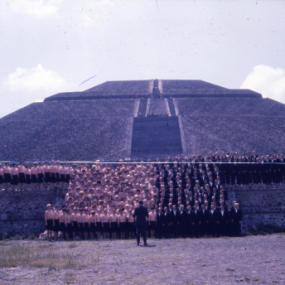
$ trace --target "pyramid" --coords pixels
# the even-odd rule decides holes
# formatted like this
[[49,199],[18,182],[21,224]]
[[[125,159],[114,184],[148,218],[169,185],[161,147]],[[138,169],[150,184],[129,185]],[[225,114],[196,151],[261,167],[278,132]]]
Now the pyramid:
[[82,92],[71,92],[59,93],[48,97],[41,103],[33,103],[0,119],[1,134],[0,147],[0,161],[19,161],[51,160],[70,161],[93,161],[97,159],[104,161],[116,161],[120,159],[146,159],[165,158],[169,156],[189,156],[193,154],[206,154],[210,151],[236,151],[241,152],[255,150],[261,154],[273,154],[285,151],[285,105],[270,99],[264,99],[261,94],[250,90],[236,89],[229,89],[200,80],[156,80],[120,81],[108,81]]

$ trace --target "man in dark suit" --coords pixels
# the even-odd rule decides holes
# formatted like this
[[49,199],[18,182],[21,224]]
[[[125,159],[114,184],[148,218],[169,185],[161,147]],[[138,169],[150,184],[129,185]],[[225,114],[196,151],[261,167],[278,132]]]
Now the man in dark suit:
[[241,232],[241,226],[243,214],[241,208],[240,210],[239,205],[240,204],[236,203],[233,205],[235,206],[234,213],[234,227],[235,227],[234,231],[236,236],[240,236]]
[[228,222],[227,231],[227,235],[230,236],[234,236],[234,219],[235,213],[234,209],[230,203],[228,202],[227,201]]
[[157,233],[156,231],[157,238],[161,239],[162,237],[163,231],[162,233],[163,229],[163,223],[164,215],[162,211],[162,209],[163,208],[159,207],[157,215]]
[[205,209],[205,205],[203,203],[201,206],[201,236],[209,235],[210,220],[209,211]]
[[176,210],[176,205],[173,205],[172,217],[173,229],[173,234],[176,239],[178,237],[180,233],[179,234],[180,222],[180,212]]
[[188,231],[187,236],[191,237],[192,239],[193,235],[193,216],[191,206],[189,205],[187,209],[187,213],[186,211],[187,217],[187,221],[188,227],[187,225]]
[[187,212],[188,211],[184,210],[184,205],[181,205],[180,208],[179,213],[180,221],[180,225],[179,229],[180,227],[179,233],[180,231],[180,236],[184,238],[188,236],[188,231],[187,233],[188,229],[187,216]]
[[216,230],[217,228],[217,220],[218,222],[217,215],[217,209],[216,211],[215,206],[212,202],[211,207],[211,209],[209,213],[210,215],[210,223],[211,233],[213,237],[215,237],[217,232]]
[[170,213],[168,210],[168,209],[165,205],[164,210],[163,216],[162,223],[163,221],[162,227],[163,237],[165,238],[169,238],[169,227],[171,214]]
[[201,214],[199,209],[198,211],[198,208],[196,204],[194,206],[194,210],[192,211],[193,215],[193,222],[192,220],[193,230],[194,236],[198,238],[199,237],[200,237],[201,220]]
[[229,234],[227,233],[228,225],[229,215],[227,210],[225,210],[224,204],[220,202],[220,211],[219,211],[221,222],[221,234],[222,236],[226,236]]
[[146,217],[148,217],[148,213],[147,208],[143,206],[143,201],[139,201],[139,206],[135,208],[135,210],[133,216],[134,217],[136,218],[136,229],[137,245],[139,245],[140,241],[140,240],[141,231],[143,235],[144,245],[145,246],[147,246],[146,237]]

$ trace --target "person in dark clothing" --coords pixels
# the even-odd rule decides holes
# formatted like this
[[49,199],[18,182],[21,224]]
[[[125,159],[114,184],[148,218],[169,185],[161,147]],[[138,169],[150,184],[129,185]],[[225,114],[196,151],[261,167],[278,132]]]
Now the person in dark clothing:
[[180,228],[179,226],[180,231],[180,235],[183,239],[184,238],[188,236],[187,232],[188,230],[187,215],[187,211],[184,210],[184,205],[181,205],[180,208],[179,212],[180,222]]
[[165,205],[164,209],[163,218],[163,222],[162,226],[163,230],[162,229],[163,235],[164,238],[168,238],[169,236],[169,228],[170,218],[171,214],[169,212],[167,207]]
[[219,213],[220,221],[220,232],[221,236],[225,236],[227,235],[228,221],[228,213],[229,212],[225,211],[224,206],[223,204],[220,204],[220,209]]
[[230,236],[234,236],[234,211],[235,213],[234,209],[230,203],[228,201],[227,206],[228,216],[228,220],[227,235]]
[[193,229],[194,235],[195,237],[199,237],[200,236],[201,220],[200,210],[198,210],[197,205],[194,205],[193,216],[193,222],[195,222],[191,224],[193,224]]
[[157,226],[156,237],[160,239],[162,238],[163,232],[163,226],[164,212],[163,214],[162,209],[163,208],[159,207],[157,215]]
[[195,228],[194,215],[191,207],[189,204],[187,211],[188,228],[188,237],[189,235],[192,239],[194,232]]
[[209,229],[210,223],[209,210],[207,210],[206,211],[205,206],[203,203],[201,206],[201,236],[209,235]]
[[173,231],[174,236],[176,239],[179,235],[180,219],[180,212],[176,210],[176,205],[173,205],[173,209],[171,219],[172,217]]
[[147,246],[146,237],[146,218],[148,217],[148,213],[147,208],[143,206],[143,201],[139,201],[139,207],[136,207],[133,215],[136,219],[136,229],[137,245],[139,245],[140,241],[140,236],[142,232],[144,242],[144,246]]
[[235,236],[240,236],[241,231],[242,215],[243,217],[242,211],[239,207],[239,204],[237,203],[235,203],[234,216],[234,232]]
[[217,223],[217,210],[215,208],[214,204],[211,205],[210,216],[210,226],[211,230],[210,231],[213,237],[217,236],[216,235]]

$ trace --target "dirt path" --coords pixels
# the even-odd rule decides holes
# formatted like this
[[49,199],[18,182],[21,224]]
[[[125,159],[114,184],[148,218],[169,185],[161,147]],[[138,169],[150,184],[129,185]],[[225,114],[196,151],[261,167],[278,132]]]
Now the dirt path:
[[18,252],[22,246],[35,254],[22,266],[5,268],[2,263],[0,270],[0,284],[83,284],[213,284],[285,284],[285,235],[280,233],[275,235],[237,238],[203,239],[148,240],[150,247],[136,246],[135,241],[109,241],[65,242],[49,243],[45,241],[9,241],[0,243],[0,253],[9,254],[9,250],[16,246]]

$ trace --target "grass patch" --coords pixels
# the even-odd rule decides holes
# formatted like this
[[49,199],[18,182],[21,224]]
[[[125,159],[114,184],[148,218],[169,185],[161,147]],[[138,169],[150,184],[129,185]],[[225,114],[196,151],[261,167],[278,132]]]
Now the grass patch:
[[[5,268],[22,266],[27,267],[48,268],[50,272],[50,270],[61,268],[73,268],[78,266],[77,262],[72,253],[68,253],[60,254],[54,251],[47,246],[35,246],[23,243],[14,243],[7,247],[0,247],[0,268]],[[46,248],[48,250],[42,250]]]
[[33,234],[14,234],[10,232],[5,232],[0,234],[0,240],[38,240],[38,237]]
[[0,242],[0,246],[8,246],[12,244],[8,242]]
[[64,276],[64,282],[67,283],[73,283],[75,280],[75,274],[71,272],[67,272]]
[[281,234],[285,234],[285,229],[281,227],[273,225],[265,224],[261,223],[261,224],[256,225],[252,227],[252,228],[248,230],[247,235],[260,235],[277,234],[275,233]]
[[232,272],[235,271],[235,270],[231,268],[227,268],[226,271]]
[[48,249],[54,246],[52,245],[54,244],[49,243],[51,244],[47,244],[39,246],[39,248],[44,249]]
[[75,244],[71,244],[67,247],[70,248],[76,248],[78,246]]

